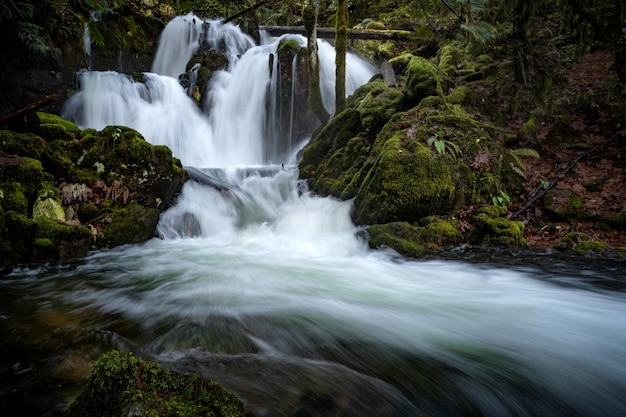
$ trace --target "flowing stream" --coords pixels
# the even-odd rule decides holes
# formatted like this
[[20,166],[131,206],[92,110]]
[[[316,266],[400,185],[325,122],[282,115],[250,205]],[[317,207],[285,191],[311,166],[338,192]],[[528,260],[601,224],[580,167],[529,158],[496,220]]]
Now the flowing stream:
[[[70,264],[15,270],[0,277],[0,327],[2,359],[0,369],[0,416],[59,414],[79,391],[92,361],[109,348],[128,350],[175,370],[195,372],[217,381],[236,393],[257,416],[621,416],[626,414],[626,304],[623,263],[591,264],[555,256],[491,254],[492,258],[470,259],[461,251],[455,259],[409,261],[390,251],[368,250],[365,232],[350,219],[351,203],[312,195],[298,178],[296,155],[309,138],[299,138],[288,144],[267,144],[267,93],[273,86],[267,58],[276,51],[277,40],[268,40],[258,47],[235,27],[190,16],[177,17],[164,31],[152,70],[141,84],[115,72],[84,72],[80,89],[68,103],[63,115],[88,128],[120,123],[138,129],[151,143],[168,145],[192,175],[175,206],[163,214],[159,226],[160,239],[91,253],[86,259]],[[175,79],[202,40],[228,51],[229,67],[213,77],[204,111],[197,108]],[[372,77],[375,69],[355,56],[349,57],[349,93]],[[334,50],[322,41],[320,49],[325,95],[332,104]]]

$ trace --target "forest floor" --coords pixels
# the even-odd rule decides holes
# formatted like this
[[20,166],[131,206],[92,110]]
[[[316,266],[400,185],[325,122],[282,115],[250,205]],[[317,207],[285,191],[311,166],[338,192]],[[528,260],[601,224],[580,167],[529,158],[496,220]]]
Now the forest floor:
[[[563,120],[553,117],[537,118],[535,134],[522,140],[519,145],[535,148],[539,153],[539,158],[523,158],[528,181],[525,193],[508,207],[510,215],[525,207],[514,219],[525,222],[525,236],[529,247],[538,249],[552,247],[558,244],[567,233],[574,231],[586,234],[593,240],[604,242],[612,249],[626,248],[626,232],[612,229],[607,227],[601,220],[607,216],[626,212],[626,127],[615,122],[615,114],[610,110],[596,104],[593,98],[602,94],[606,100],[607,86],[618,81],[611,70],[613,58],[607,51],[582,55],[581,59],[563,74],[567,81],[567,87],[562,90],[560,99],[565,100],[569,97],[586,97],[583,103],[573,107],[573,113],[568,116],[565,127]],[[549,184],[554,190],[568,190],[581,197],[583,202],[579,215],[567,220],[558,220],[546,213],[541,198],[526,207],[526,203],[535,195],[543,192]],[[520,113],[511,116],[510,126],[518,128],[527,121],[528,116]]]

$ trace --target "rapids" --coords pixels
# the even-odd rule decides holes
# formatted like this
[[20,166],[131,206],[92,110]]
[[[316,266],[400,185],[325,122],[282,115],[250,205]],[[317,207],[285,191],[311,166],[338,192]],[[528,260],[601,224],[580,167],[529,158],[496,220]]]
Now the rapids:
[[[155,62],[142,84],[115,72],[86,72],[81,75],[81,88],[68,102],[63,115],[82,126],[99,129],[110,124],[124,124],[139,130],[150,143],[168,145],[192,175],[175,206],[163,213],[159,227],[160,239],[92,253],[85,259],[72,264],[15,270],[0,277],[0,329],[1,333],[0,416],[59,414],[79,391],[90,362],[110,348],[129,350],[174,370],[196,372],[220,382],[242,398],[257,416],[623,416],[626,412],[626,304],[623,265],[581,263],[554,255],[538,258],[496,253],[496,260],[465,259],[466,253],[460,251],[455,259],[409,261],[388,250],[370,251],[364,229],[350,221],[351,202],[313,196],[298,178],[297,154],[310,138],[298,138],[289,147],[267,145],[267,91],[272,89],[267,57],[277,49],[277,39],[256,46],[234,26],[206,21],[189,14],[175,19],[163,32]],[[217,75],[211,85],[210,102],[202,111],[188,98],[176,79],[201,41],[228,48],[229,68]],[[325,103],[332,106],[334,52],[329,44],[320,43]],[[352,55],[348,64],[350,93],[374,74],[374,67]]]

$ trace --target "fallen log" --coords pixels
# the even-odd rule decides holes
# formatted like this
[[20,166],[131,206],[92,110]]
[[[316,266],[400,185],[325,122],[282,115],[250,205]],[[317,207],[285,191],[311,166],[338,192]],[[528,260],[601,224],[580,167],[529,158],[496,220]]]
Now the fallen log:
[[[405,40],[409,40],[413,34],[412,32],[400,30],[378,30],[356,29],[348,29],[348,39],[375,40],[393,40],[398,41]],[[259,26],[259,30],[267,31],[272,36],[280,36],[286,34],[299,34],[306,35],[306,29],[302,26]],[[335,37],[335,28],[317,28],[317,38],[334,39]]]
[[1,118],[0,119],[0,125],[3,125],[11,121],[36,111],[45,106],[52,103],[57,101],[58,97],[55,95],[49,95],[51,96],[46,96],[42,99],[25,107],[20,109]]

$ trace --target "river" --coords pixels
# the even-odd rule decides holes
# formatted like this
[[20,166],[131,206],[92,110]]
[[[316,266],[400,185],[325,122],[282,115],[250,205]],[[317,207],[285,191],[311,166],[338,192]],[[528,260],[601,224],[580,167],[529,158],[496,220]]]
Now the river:
[[[74,263],[14,269],[0,277],[0,326],[2,359],[0,368],[0,416],[59,415],[78,394],[92,361],[111,348],[130,351],[177,371],[195,372],[217,381],[236,393],[257,416],[623,416],[626,412],[626,278],[622,262],[593,263],[556,254],[481,252],[463,248],[436,259],[408,260],[389,250],[369,250],[365,231],[350,220],[351,202],[315,196],[297,176],[297,153],[307,138],[295,138],[291,145],[266,152],[262,113],[267,102],[236,76],[243,66],[260,71],[241,75],[266,86],[271,74],[252,57],[275,46],[252,46],[237,38],[246,51],[232,55],[231,68],[216,78],[211,103],[204,112],[196,109],[177,83],[167,74],[148,73],[143,85],[113,72],[84,74],[83,86],[69,103],[65,116],[88,128],[121,123],[137,128],[151,143],[168,145],[192,174],[175,206],[162,214],[158,237],[142,244],[97,251]],[[373,70],[355,57],[355,87],[367,81]],[[181,30],[197,30],[189,15]],[[181,71],[165,64],[163,71]]]

